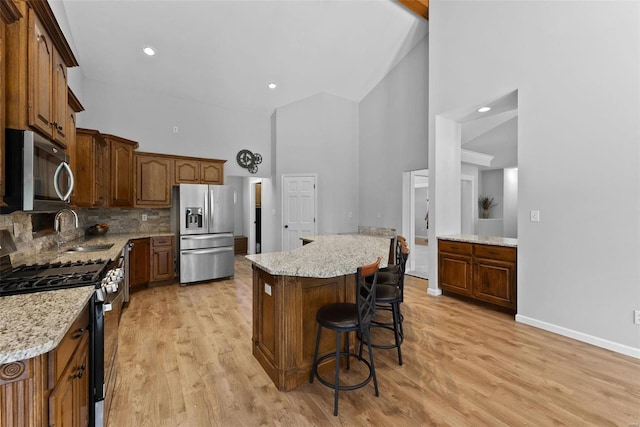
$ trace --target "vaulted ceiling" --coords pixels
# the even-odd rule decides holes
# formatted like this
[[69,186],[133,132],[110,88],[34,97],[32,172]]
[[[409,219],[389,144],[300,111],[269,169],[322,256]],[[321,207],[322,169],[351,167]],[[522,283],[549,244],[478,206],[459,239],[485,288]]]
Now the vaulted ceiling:
[[[68,23],[72,47],[78,59],[85,79],[161,92],[196,102],[215,104],[270,114],[275,108],[321,92],[325,92],[358,102],[428,33],[428,22],[396,2],[389,0],[265,0],[252,1],[232,0],[50,0],[58,17]],[[145,56],[142,52],[144,46],[152,46],[158,53],[152,57]],[[278,87],[272,90],[267,87],[268,82],[276,82]]]

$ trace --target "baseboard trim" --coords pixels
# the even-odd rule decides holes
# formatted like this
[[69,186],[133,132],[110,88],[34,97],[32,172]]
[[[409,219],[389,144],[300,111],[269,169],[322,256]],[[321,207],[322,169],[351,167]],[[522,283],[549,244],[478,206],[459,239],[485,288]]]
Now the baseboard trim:
[[442,290],[439,288],[434,289],[430,288],[427,289],[427,294],[433,296],[438,296],[442,295]]
[[640,348],[636,348],[617,343],[600,338],[553,324],[518,314],[515,317],[516,322],[525,324],[570,338],[622,354],[638,359],[640,359]]

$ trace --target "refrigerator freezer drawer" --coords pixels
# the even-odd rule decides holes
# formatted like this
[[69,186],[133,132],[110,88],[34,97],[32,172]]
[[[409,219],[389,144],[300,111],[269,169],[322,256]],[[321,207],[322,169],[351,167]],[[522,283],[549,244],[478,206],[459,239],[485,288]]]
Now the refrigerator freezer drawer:
[[181,236],[180,241],[180,250],[215,248],[225,247],[234,245],[234,237],[232,233],[221,233],[219,234],[209,234],[193,235]]
[[180,250],[180,283],[188,283],[208,280],[226,277],[230,277],[234,275],[234,249],[232,245],[229,247],[189,250]]

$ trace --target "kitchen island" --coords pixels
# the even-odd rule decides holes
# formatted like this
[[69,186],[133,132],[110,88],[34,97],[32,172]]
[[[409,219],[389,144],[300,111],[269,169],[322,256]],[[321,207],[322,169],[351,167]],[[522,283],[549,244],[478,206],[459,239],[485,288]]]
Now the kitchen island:
[[[358,266],[373,263],[379,256],[381,260],[380,268],[386,266],[389,249],[389,238],[358,235],[332,235],[328,236],[314,236],[311,243],[291,251],[250,255],[245,257],[253,263],[253,325],[252,352],[280,391],[290,391],[309,381],[317,328],[316,311],[323,305],[335,302],[355,301],[355,277]],[[332,351],[335,347],[335,334],[324,333],[319,348],[320,353]],[[331,370],[332,366],[327,365],[318,367],[320,371]]]

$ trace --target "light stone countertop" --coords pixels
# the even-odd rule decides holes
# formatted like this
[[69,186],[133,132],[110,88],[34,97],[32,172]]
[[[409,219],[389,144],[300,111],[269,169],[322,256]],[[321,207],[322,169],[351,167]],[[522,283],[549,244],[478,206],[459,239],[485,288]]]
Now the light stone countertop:
[[321,236],[302,237],[306,240],[313,240],[312,242],[294,250],[281,252],[247,255],[247,259],[270,274],[279,275],[319,278],[329,278],[356,273],[357,267],[374,262],[379,256],[381,260],[380,267],[386,267],[389,254],[389,238],[360,235],[327,235]]
[[[68,330],[94,293],[94,286],[87,286],[11,296],[0,297],[0,364],[31,358],[50,351],[57,347]],[[60,252],[55,248],[27,257],[18,257],[20,264],[11,259],[14,267],[23,264],[38,264],[59,262],[114,259],[119,256],[124,246],[129,240],[139,238],[173,236],[173,233],[141,234],[108,234],[74,240],[62,246]],[[113,247],[103,251],[66,253],[62,251],[74,246],[83,245],[105,244],[114,243]]]
[[513,247],[517,248],[518,244],[518,240],[514,238],[510,238],[489,236],[469,235],[463,234],[452,235],[438,236],[437,239],[441,240],[445,240],[465,242],[498,246]]

